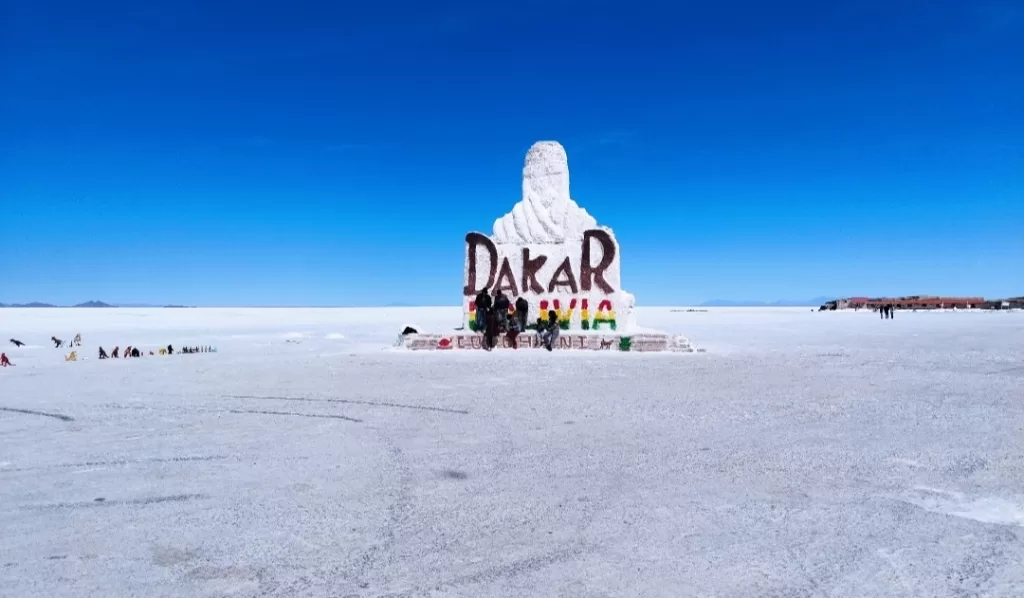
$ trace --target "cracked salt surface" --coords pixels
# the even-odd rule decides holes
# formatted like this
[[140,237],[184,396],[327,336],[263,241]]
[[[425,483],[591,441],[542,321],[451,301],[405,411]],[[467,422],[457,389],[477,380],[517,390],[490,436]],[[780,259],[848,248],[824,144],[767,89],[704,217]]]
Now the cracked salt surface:
[[[1020,393],[1024,313],[900,313],[890,322],[865,313],[813,313],[805,309],[718,309],[688,313],[640,307],[641,321],[687,337],[708,353],[684,355],[561,352],[449,353],[382,351],[408,321],[439,331],[460,322],[461,309],[0,310],[0,333],[25,340],[78,330],[86,341],[75,364],[41,344],[6,351],[18,367],[0,370],[0,596],[641,596],[1018,597],[1024,595],[1024,464],[1024,404]],[[93,359],[97,344],[155,346],[216,345],[219,353],[102,361]]]

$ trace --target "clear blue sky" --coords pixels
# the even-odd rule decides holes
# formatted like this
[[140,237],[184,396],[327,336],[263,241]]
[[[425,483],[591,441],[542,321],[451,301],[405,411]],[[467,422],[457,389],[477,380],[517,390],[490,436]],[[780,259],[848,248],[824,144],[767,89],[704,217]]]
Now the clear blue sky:
[[689,304],[712,298],[767,299],[859,294],[1024,294],[1024,5],[1018,0],[947,1],[626,2],[537,0],[511,2],[75,1],[0,2],[0,301],[185,303],[203,305],[291,305],[458,304],[466,231],[485,231],[519,199],[523,154],[536,139],[559,139],[569,153],[573,197],[616,234],[622,246],[623,284],[644,304]]

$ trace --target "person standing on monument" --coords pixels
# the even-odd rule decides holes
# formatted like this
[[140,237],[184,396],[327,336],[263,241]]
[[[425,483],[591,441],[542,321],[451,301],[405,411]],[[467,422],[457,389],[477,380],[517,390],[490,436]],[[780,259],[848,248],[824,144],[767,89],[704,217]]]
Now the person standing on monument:
[[484,337],[482,346],[485,350],[490,351],[494,349],[497,345],[497,341],[500,331],[498,317],[495,309],[489,309],[485,318]]
[[490,310],[492,303],[486,288],[480,291],[476,296],[475,300],[476,316],[476,331],[483,333],[486,326],[486,320],[487,314]]
[[527,328],[528,321],[529,303],[524,297],[521,296],[515,300],[515,314],[518,324],[519,332],[524,332]]
[[495,290],[494,305],[494,310],[498,318],[499,325],[501,329],[507,328],[508,311],[510,307],[511,303],[508,297],[499,289]]

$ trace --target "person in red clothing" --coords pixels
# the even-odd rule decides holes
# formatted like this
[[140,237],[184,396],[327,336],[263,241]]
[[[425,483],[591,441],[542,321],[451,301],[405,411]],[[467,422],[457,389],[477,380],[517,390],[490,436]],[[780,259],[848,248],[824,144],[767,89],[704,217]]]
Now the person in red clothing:
[[9,366],[13,366],[16,364],[11,363],[9,359],[5,353],[0,353],[0,366],[5,367]]

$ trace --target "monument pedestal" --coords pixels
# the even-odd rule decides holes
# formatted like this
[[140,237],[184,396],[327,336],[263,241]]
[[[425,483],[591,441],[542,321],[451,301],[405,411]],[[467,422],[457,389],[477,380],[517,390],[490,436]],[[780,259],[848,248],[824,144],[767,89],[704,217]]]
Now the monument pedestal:
[[[670,352],[691,353],[695,351],[687,339],[681,336],[658,332],[621,333],[612,331],[606,334],[597,332],[585,333],[567,331],[560,333],[555,350],[653,352]],[[400,346],[413,350],[481,350],[483,339],[481,334],[469,332],[458,332],[449,334],[429,333],[410,334],[404,337]],[[536,333],[528,332],[517,337],[518,350],[544,350]],[[500,336],[495,350],[513,350],[510,341],[504,336]]]

